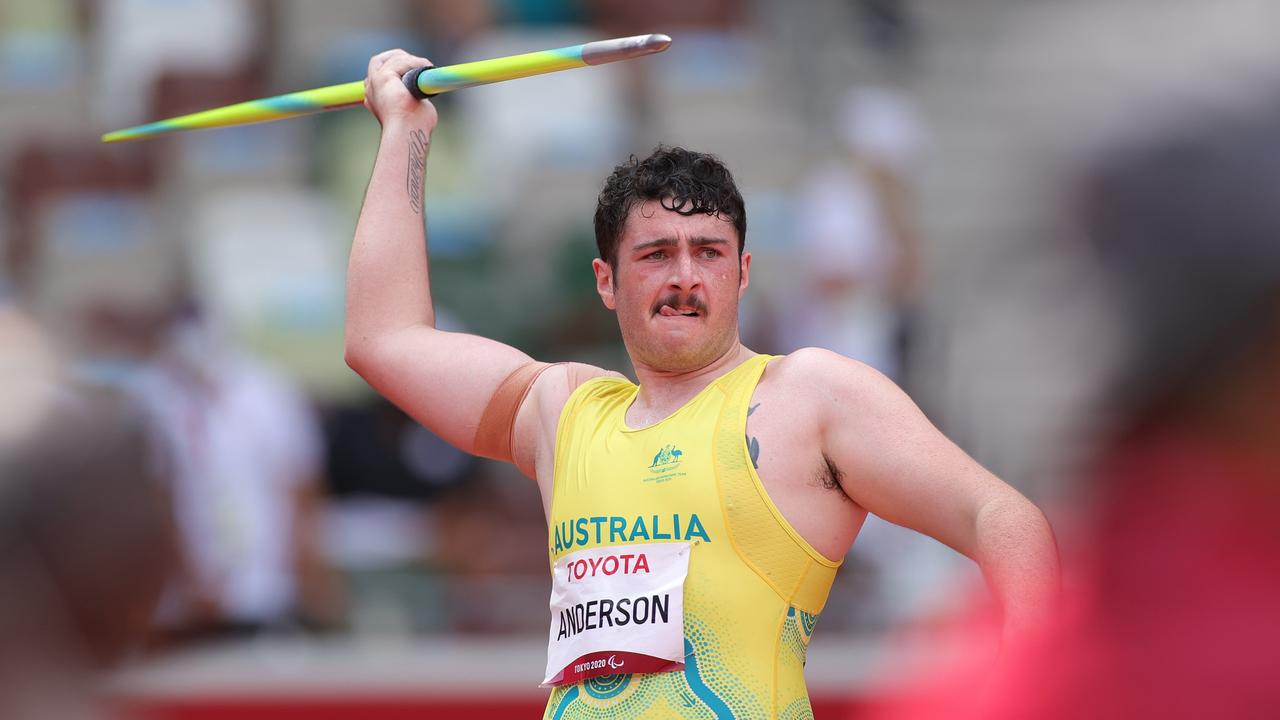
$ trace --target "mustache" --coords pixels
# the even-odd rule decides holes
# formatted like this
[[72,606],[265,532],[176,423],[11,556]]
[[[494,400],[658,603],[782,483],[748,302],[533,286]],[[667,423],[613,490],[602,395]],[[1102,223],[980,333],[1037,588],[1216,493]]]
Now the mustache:
[[705,304],[700,297],[693,295],[682,300],[681,296],[677,293],[672,293],[658,300],[651,309],[651,314],[658,314],[660,310],[664,305],[668,305],[674,308],[686,306],[695,310],[701,315],[705,315],[707,310]]

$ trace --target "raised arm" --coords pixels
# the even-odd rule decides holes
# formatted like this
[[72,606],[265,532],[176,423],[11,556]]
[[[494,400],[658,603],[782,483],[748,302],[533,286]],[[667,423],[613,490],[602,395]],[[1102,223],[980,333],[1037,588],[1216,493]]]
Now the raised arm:
[[937,430],[903,391],[875,370],[833,353],[810,349],[809,368],[831,390],[819,403],[823,451],[841,473],[841,485],[849,497],[873,514],[935,538],[977,562],[1003,610],[1006,637],[1022,636],[1039,625],[1053,608],[1059,588],[1059,565],[1054,537],[1044,514],[1020,493],[983,468]]
[[[499,342],[468,334],[437,330],[429,283],[423,204],[423,188],[427,156],[438,115],[430,101],[412,98],[400,76],[429,62],[396,49],[374,56],[369,63],[365,103],[382,125],[380,145],[357,226],[348,268],[345,349],[346,362],[379,392],[445,440],[466,452],[475,452],[476,427],[496,389],[513,371],[533,361],[527,354]],[[571,388],[562,368],[541,375],[533,395],[540,402],[522,404],[513,451],[517,465],[529,475],[547,447],[539,410],[557,412]]]

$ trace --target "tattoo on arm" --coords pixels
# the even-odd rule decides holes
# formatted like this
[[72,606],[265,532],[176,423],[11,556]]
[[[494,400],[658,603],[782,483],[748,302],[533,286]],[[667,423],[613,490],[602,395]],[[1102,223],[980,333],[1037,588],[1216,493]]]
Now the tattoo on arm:
[[[759,457],[760,447],[758,439],[752,437],[748,434],[746,437],[747,446],[751,460],[755,469],[759,469],[758,461]],[[747,414],[748,418],[760,405],[758,402],[756,405],[749,407]]]
[[410,208],[417,214],[421,214],[424,194],[424,185],[425,167],[428,144],[427,135],[421,130],[415,130],[410,135],[408,146],[409,153],[407,175],[406,181]]

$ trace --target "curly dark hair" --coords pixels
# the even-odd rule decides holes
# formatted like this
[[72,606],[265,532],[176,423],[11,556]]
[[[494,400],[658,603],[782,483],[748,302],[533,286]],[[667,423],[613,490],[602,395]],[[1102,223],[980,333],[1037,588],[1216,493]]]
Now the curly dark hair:
[[733,222],[738,234],[740,256],[745,245],[746,221],[744,201],[727,167],[715,155],[659,145],[647,158],[640,160],[634,155],[614,168],[599,196],[594,219],[595,236],[600,256],[616,271],[618,246],[629,211],[637,204],[649,200],[658,200],[665,208],[686,216],[700,213],[720,216]]

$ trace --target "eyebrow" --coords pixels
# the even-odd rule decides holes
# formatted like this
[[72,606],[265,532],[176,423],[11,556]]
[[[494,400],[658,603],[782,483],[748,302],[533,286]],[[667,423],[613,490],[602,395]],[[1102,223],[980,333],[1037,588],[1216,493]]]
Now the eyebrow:
[[[637,252],[658,247],[674,247],[678,245],[678,241],[673,238],[665,237],[639,243],[632,248],[632,252]],[[695,237],[690,239],[690,243],[696,246],[725,246],[729,245],[729,241],[721,238],[705,237]]]

